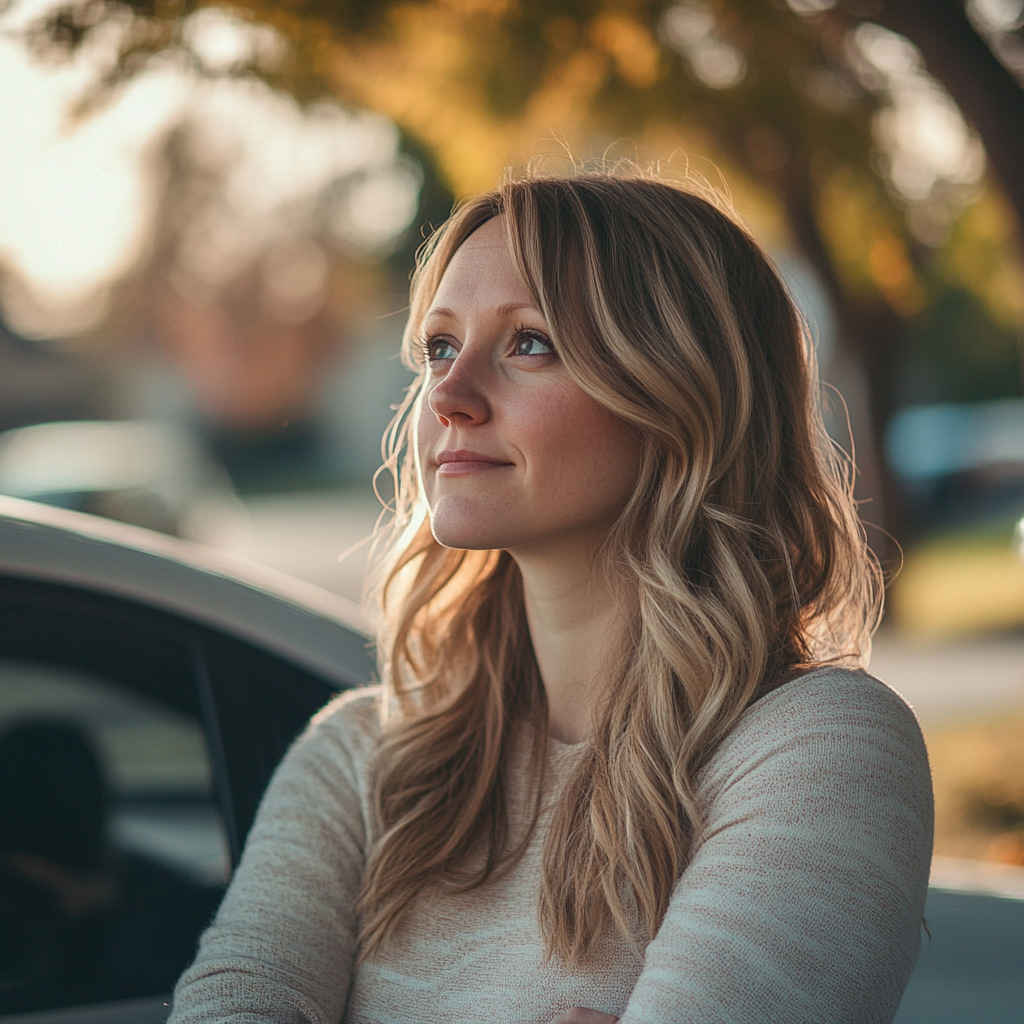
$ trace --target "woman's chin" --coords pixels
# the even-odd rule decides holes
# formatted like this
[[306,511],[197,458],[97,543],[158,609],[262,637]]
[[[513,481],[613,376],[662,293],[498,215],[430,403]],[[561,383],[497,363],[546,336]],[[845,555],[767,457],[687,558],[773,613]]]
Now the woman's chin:
[[512,531],[483,526],[480,522],[453,522],[450,518],[434,516],[431,521],[431,528],[435,540],[444,547],[455,549],[474,550],[506,549],[518,542]]
[[495,541],[490,537],[477,531],[441,530],[433,529],[433,534],[436,541],[446,548],[466,550],[489,550],[507,547],[507,545]]

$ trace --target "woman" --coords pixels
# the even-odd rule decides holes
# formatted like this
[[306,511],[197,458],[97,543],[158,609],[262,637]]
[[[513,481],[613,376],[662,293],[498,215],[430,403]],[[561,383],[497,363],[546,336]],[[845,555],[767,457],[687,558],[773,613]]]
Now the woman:
[[865,545],[847,480],[821,426],[811,345],[782,283],[760,248],[711,197],[646,175],[581,174],[519,181],[463,204],[427,246],[414,281],[404,351],[419,376],[390,433],[390,466],[400,466],[396,533],[383,577],[382,687],[343,696],[318,715],[275,774],[222,908],[176,993],[173,1021],[480,1022],[859,1022],[891,1020],[917,954],[930,855],[932,812],[927,756],[913,713],[890,689],[850,665],[866,655],[879,604],[878,570]]

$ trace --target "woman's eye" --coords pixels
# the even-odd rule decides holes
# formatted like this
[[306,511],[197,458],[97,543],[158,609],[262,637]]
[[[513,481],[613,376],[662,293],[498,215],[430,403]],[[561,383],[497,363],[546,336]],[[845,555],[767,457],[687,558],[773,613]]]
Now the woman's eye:
[[531,332],[521,332],[517,335],[514,352],[518,356],[532,356],[552,354],[554,350],[551,341],[542,333],[529,331]]
[[433,338],[425,341],[423,347],[425,359],[429,363],[450,360],[455,358],[456,352],[454,345],[448,339],[442,338]]

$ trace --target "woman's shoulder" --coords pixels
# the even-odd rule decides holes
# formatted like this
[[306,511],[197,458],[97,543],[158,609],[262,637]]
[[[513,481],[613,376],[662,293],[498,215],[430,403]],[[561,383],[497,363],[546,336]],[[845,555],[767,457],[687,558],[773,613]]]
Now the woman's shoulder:
[[287,834],[297,820],[317,819],[329,829],[351,828],[354,821],[362,829],[369,819],[368,800],[373,758],[380,732],[378,708],[381,700],[381,687],[367,687],[341,694],[316,713],[277,766],[262,802],[254,833],[265,838]]
[[342,753],[356,763],[365,763],[375,749],[380,736],[384,695],[382,685],[373,685],[345,691],[334,698],[312,717],[305,731],[295,745],[310,752],[328,749]]
[[852,779],[872,773],[895,771],[905,779],[913,779],[930,789],[930,776],[925,745],[915,713],[896,691],[863,670],[828,665],[802,673],[755,702],[743,714],[707,764],[703,780],[712,791],[750,770],[770,770],[774,764],[784,773],[795,768],[841,775]]
[[773,733],[820,728],[828,730],[846,726],[852,729],[874,725],[904,731],[909,735],[920,737],[920,730],[914,711],[895,690],[863,669],[828,665],[800,673],[752,704],[736,726],[756,731],[769,723]]

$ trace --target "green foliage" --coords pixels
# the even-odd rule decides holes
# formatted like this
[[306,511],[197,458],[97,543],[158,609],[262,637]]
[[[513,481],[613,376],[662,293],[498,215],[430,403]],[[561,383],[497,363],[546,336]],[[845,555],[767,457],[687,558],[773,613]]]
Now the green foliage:
[[417,215],[398,246],[388,255],[387,262],[396,295],[403,295],[407,292],[411,275],[415,265],[417,251],[429,235],[450,216],[454,203],[454,196],[450,186],[437,166],[434,155],[416,139],[403,132],[401,150],[418,163],[423,173]]
[[[871,120],[878,100],[858,85],[844,58],[845,26],[797,16],[785,4],[756,0],[720,0],[709,7],[715,18],[702,43],[697,25],[672,33],[672,14],[688,8],[692,23],[702,7],[659,0],[614,0],[601,4],[580,0],[420,2],[320,0],[239,0],[224,7],[246,20],[273,27],[289,43],[289,52],[273,62],[233,68],[231,74],[255,74],[305,99],[339,92],[334,43],[344,47],[416,45],[401,38],[401,23],[411,9],[431,10],[470,39],[469,58],[452,63],[450,54],[436,53],[437,68],[457,76],[469,102],[478,97],[495,119],[517,117],[550,83],[573,53],[590,50],[603,60],[601,83],[587,99],[590,122],[610,133],[634,138],[650,125],[698,125],[712,134],[718,147],[755,177],[770,178],[794,155],[824,152],[870,178]],[[113,88],[145,67],[149,59],[174,49],[187,57],[189,49],[181,29],[187,18],[205,5],[189,0],[86,0],[61,6],[41,20],[32,35],[37,46],[72,52],[101,26],[121,26],[120,53],[103,85]],[[744,69],[731,84],[701,74],[700,50],[712,41],[738,58]]]
[[965,288],[942,283],[922,314],[913,325],[908,336],[910,392],[906,397],[914,403],[939,402],[971,402],[1021,395],[1022,378],[1018,342],[1015,330],[995,321],[989,309],[975,293]]

